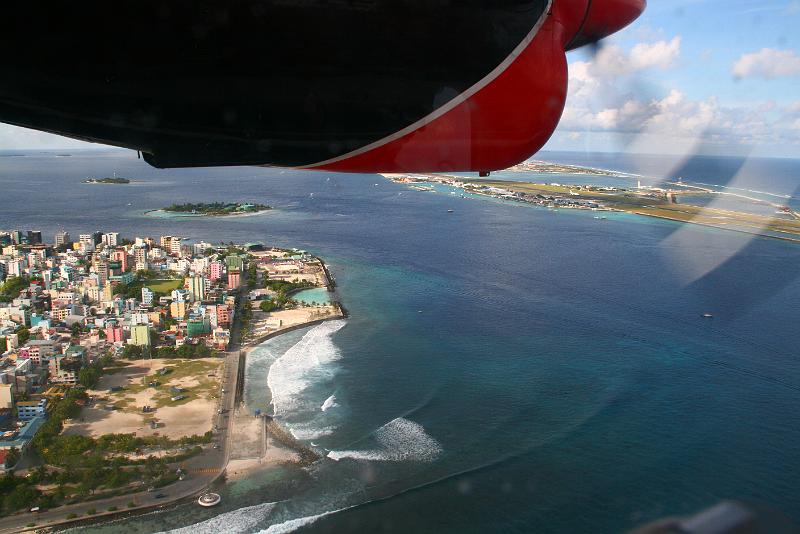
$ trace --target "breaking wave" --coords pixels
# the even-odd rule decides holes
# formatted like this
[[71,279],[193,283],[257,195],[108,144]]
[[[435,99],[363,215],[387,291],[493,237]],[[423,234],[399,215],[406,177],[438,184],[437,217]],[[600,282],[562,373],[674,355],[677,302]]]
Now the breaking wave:
[[336,461],[345,458],[380,461],[414,461],[429,462],[435,460],[442,451],[442,447],[437,440],[427,434],[421,424],[402,418],[396,418],[375,431],[374,437],[380,447],[370,450],[356,450],[330,451],[327,456]]
[[338,406],[335,395],[331,395],[331,396],[327,398],[321,407],[321,411],[325,412],[326,411],[331,408]]
[[319,519],[336,512],[327,512],[325,513],[288,520],[278,524],[272,525],[266,529],[258,533],[260,534],[285,534],[307,525],[314,523]]
[[332,370],[326,365],[340,358],[341,353],[332,340],[332,335],[346,325],[346,321],[341,320],[323,323],[312,328],[294,345],[272,364],[269,370],[267,382],[272,394],[272,402],[274,413],[278,417],[293,413],[299,410],[309,409],[310,400],[302,394],[311,384],[319,380],[332,378]]
[[160,534],[216,534],[222,532],[233,534],[243,533],[251,530],[268,518],[276,503],[262,503],[262,504],[246,507],[221,514],[196,524],[163,532]]
[[317,427],[312,424],[294,424],[289,430],[295,439],[306,441],[316,439],[330,435],[337,429],[333,426]]

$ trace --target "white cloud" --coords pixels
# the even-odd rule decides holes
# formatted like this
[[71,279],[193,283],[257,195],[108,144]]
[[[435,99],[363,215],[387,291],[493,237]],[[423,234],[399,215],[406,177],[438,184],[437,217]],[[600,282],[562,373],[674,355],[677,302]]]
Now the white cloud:
[[559,129],[563,139],[574,140],[573,132],[593,132],[585,139],[615,139],[619,149],[653,152],[691,150],[700,143],[710,147],[718,147],[734,153],[756,146],[797,145],[800,141],[800,101],[781,104],[769,99],[733,107],[722,105],[714,95],[703,99],[692,99],[678,87],[663,87],[647,80],[647,74],[639,74],[646,69],[667,68],[678,60],[680,53],[680,36],[669,40],[634,46],[629,53],[614,45],[602,49],[593,61],[576,61],[570,64],[569,90],[566,106]]
[[676,36],[668,42],[666,41],[660,41],[650,44],[644,43],[640,43],[634,46],[630,54],[631,63],[636,70],[652,67],[658,67],[664,69],[673,65],[680,53],[681,45],[681,36]]
[[800,58],[794,50],[783,50],[768,48],[764,48],[757,52],[742,55],[734,64],[732,68],[732,74],[736,78],[760,77],[766,79],[800,75]]
[[594,59],[589,65],[596,74],[615,75],[625,75],[646,69],[655,67],[666,69],[672,66],[680,54],[681,44],[681,37],[677,36],[668,41],[663,40],[652,43],[640,43],[634,46],[629,55],[620,46],[612,44],[601,48]]

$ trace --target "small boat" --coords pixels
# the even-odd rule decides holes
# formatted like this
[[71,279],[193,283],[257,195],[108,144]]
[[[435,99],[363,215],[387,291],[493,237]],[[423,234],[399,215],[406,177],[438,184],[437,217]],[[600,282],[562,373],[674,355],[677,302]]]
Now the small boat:
[[452,213],[455,211],[452,209],[448,209],[447,211],[448,213]]
[[200,496],[198,500],[198,505],[205,507],[210,507],[215,506],[221,502],[221,498],[219,494],[215,493],[207,493]]
[[704,318],[712,318],[713,316],[713,314],[706,312],[702,314],[703,319]]

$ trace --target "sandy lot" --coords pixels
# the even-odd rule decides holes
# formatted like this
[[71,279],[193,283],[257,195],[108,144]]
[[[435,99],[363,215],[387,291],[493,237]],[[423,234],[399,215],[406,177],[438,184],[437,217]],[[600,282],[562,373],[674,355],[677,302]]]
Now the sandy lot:
[[[256,308],[253,309],[253,332],[256,337],[280,329],[288,328],[297,325],[324,318],[338,313],[338,309],[333,306],[320,306],[313,307],[282,310],[266,313],[262,312]],[[278,329],[276,320],[280,320],[282,325]]]
[[[91,405],[84,408],[79,418],[65,424],[64,434],[78,434],[96,437],[108,433],[134,433],[141,436],[160,435],[174,439],[195,434],[202,434],[212,429],[213,416],[216,405],[223,360],[214,358],[192,360],[160,359],[134,361],[114,372],[103,376],[97,388],[88,392],[95,400]],[[187,398],[178,401],[169,400],[175,394],[169,390],[172,386],[186,389],[182,394]],[[165,367],[173,369],[170,373],[162,376],[156,372]],[[141,412],[144,405],[153,407],[154,411],[146,413]],[[123,391],[110,393],[109,388],[123,386]],[[155,430],[149,425],[153,419],[159,424]],[[154,380],[160,382],[156,388],[147,385]]]
[[299,461],[300,457],[297,453],[280,443],[267,433],[264,419],[260,417],[254,417],[245,410],[237,410],[233,415],[233,423],[230,444],[230,457],[226,472],[228,479],[231,480],[243,477],[255,470],[283,463]]

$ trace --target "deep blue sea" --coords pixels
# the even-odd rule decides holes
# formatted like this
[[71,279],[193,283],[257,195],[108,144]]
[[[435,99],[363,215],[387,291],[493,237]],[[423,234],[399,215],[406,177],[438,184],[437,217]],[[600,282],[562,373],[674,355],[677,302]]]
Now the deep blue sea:
[[[800,336],[800,245],[721,230],[623,214],[595,220],[593,212],[558,210],[413,190],[378,177],[251,168],[155,170],[128,152],[68,152],[71,156],[35,152],[0,157],[0,228],[38,229],[49,235],[62,228],[74,235],[96,230],[119,231],[125,236],[175,234],[198,240],[256,242],[307,249],[327,259],[338,282],[337,294],[351,313],[350,318],[277,337],[249,357],[246,403],[275,413],[294,433],[328,456],[310,469],[277,468],[227,486],[222,507],[206,511],[192,505],[86,530],[93,532],[289,532],[621,532],[664,515],[691,513],[727,497],[767,506],[800,520]],[[143,214],[177,201],[248,200],[271,204],[276,210],[250,217],[164,219]],[[795,196],[800,180],[799,161],[759,159],[746,188]],[[729,187],[737,164],[722,157],[693,163],[692,179]],[[543,154],[536,158],[634,172],[619,155]],[[130,185],[83,185],[83,178],[113,174],[136,180]]]

